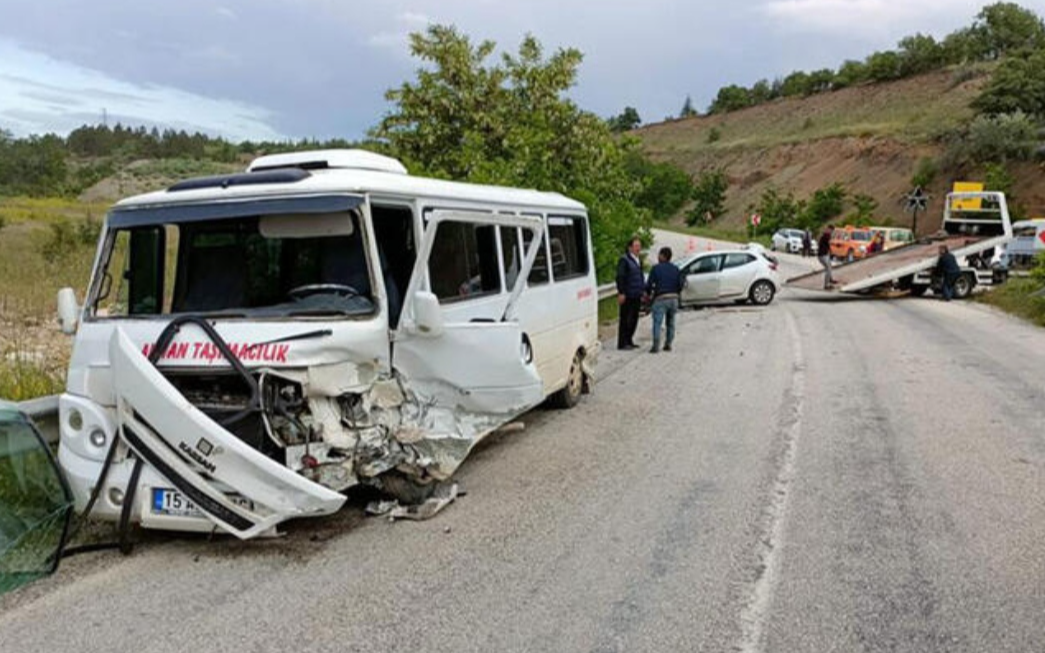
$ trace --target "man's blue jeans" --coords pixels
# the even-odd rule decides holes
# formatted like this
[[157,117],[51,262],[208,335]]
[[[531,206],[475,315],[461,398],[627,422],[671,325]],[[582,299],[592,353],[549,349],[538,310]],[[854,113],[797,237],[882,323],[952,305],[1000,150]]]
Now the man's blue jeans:
[[958,274],[944,274],[941,282],[943,299],[946,301],[950,301],[954,295],[954,285],[960,275]]
[[679,305],[678,298],[659,298],[654,300],[651,307],[653,327],[652,326],[653,346],[653,350],[658,350],[660,346],[660,334],[662,325],[666,319],[666,334],[664,343],[665,347],[670,347],[673,342],[675,334],[675,323]]

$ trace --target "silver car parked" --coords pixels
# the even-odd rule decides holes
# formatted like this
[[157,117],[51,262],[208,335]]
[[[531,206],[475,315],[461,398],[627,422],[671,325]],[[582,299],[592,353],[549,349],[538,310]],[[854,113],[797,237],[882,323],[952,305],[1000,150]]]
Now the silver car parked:
[[802,245],[804,234],[803,230],[797,229],[783,228],[776,231],[773,235],[771,241],[771,249],[775,251],[781,251],[791,253],[800,253],[802,250]]

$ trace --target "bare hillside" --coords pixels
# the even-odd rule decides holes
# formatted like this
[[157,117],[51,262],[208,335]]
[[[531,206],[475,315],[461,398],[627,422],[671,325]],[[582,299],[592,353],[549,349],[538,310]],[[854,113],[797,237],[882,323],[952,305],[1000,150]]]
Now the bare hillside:
[[[939,158],[943,148],[935,139],[973,116],[969,104],[988,80],[985,69],[946,70],[887,84],[870,84],[804,98],[788,98],[726,114],[677,120],[643,127],[634,132],[651,158],[673,162],[693,175],[712,168],[724,168],[730,182],[723,224],[738,226],[769,186],[803,197],[833,182],[843,182],[851,193],[866,193],[879,201],[881,219],[890,218],[900,225],[909,220],[898,199],[910,190],[910,179],[921,157]],[[1011,169],[1018,179],[1016,190],[1021,201],[1033,211],[1045,207],[1045,189],[1040,186],[1041,169],[1028,163]],[[954,171],[941,170],[929,192],[938,198],[949,189]],[[919,231],[935,228],[939,221],[939,204],[933,206],[926,220],[920,220]]]

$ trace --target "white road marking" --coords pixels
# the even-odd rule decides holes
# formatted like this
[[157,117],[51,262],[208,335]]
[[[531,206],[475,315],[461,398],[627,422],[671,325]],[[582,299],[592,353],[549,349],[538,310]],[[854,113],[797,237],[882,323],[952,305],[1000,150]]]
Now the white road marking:
[[759,571],[741,613],[741,627],[742,635],[738,650],[742,653],[762,653],[764,646],[763,636],[780,570],[782,547],[788,512],[791,482],[794,477],[798,443],[801,430],[804,398],[805,364],[801,340],[794,318],[789,311],[784,311],[794,354],[791,389],[785,396],[785,414],[781,432],[783,440],[783,449],[776,477],[770,492],[769,501],[763,511],[757,555]]

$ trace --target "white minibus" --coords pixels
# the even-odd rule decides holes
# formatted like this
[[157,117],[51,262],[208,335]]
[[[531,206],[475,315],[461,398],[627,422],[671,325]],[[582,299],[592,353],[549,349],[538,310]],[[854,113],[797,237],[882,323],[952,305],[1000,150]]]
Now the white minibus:
[[326,150],[262,156],[243,173],[187,180],[163,190],[119,201],[107,216],[83,307],[69,288],[58,292],[62,328],[75,336],[66,390],[59,399],[60,461],[81,511],[90,505],[93,516],[171,530],[226,531],[244,539],[271,532],[289,518],[329,514],[343,506],[346,490],[361,483],[416,502],[450,477],[480,439],[543,401],[569,408],[589,389],[598,350],[596,279],[586,207],[559,194],[412,177],[397,160],[362,150]]

